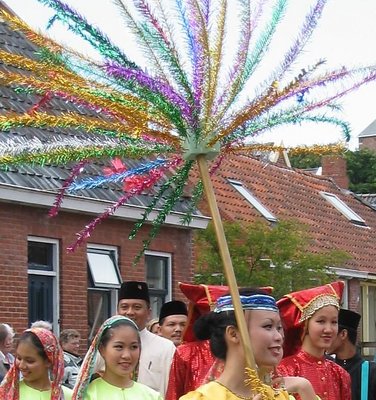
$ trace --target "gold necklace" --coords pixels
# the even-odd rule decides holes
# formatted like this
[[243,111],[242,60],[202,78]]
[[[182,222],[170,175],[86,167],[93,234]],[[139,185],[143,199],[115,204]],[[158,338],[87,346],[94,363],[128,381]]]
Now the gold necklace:
[[41,388],[33,386],[25,382],[25,385],[31,388],[40,392],[49,391],[51,389],[51,385],[49,383],[49,387],[45,386]]
[[254,396],[252,395],[248,397],[247,396],[243,396],[239,394],[234,392],[222,383],[218,381],[214,381],[217,383],[228,391],[232,394],[240,399],[245,400],[252,400]]

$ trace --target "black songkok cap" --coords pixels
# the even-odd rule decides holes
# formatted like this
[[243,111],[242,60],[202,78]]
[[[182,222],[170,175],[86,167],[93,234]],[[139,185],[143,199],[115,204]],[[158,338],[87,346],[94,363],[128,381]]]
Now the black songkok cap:
[[338,323],[339,327],[347,329],[351,329],[357,331],[361,317],[361,315],[353,311],[345,309],[340,309],[339,314]]
[[186,315],[187,317],[188,313],[187,308],[184,302],[180,301],[171,301],[163,304],[160,311],[159,320],[160,324],[165,317],[172,315]]
[[148,286],[146,282],[133,281],[129,281],[127,282],[123,282],[119,291],[118,301],[119,299],[119,301],[123,299],[138,299],[145,300],[149,305],[150,301]]

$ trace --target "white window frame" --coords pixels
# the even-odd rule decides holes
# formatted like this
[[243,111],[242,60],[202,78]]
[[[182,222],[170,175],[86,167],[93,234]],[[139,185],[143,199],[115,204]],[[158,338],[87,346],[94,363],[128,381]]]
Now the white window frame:
[[53,326],[53,330],[57,336],[59,333],[60,309],[60,297],[59,286],[60,288],[59,280],[60,273],[59,256],[59,240],[49,238],[33,236],[27,236],[27,242],[46,243],[51,244],[53,249],[52,266],[52,271],[45,271],[37,269],[28,269],[28,276],[31,275],[49,276],[53,278],[52,281],[52,288],[53,296],[52,294],[53,308],[53,321],[51,321]]
[[278,221],[278,220],[260,201],[244,186],[242,182],[231,179],[228,179],[228,181],[234,189],[238,191],[260,214],[266,219],[270,222],[274,223]]
[[337,196],[331,193],[325,192],[320,192],[321,195],[335,208],[351,222],[355,225],[362,226],[367,226],[365,220],[362,218],[348,206]]
[[[155,256],[165,258],[167,259],[167,293],[165,297],[165,302],[170,301],[171,301],[172,297],[172,257],[171,253],[164,252],[152,251],[147,250],[144,254],[145,254],[145,280],[147,281],[146,259],[146,256]],[[157,318],[157,315],[153,316]]]
[[[374,326],[376,318],[372,313],[373,310],[371,309],[369,300],[371,296],[370,292],[370,288],[372,288],[373,296],[375,296],[376,290],[376,282],[361,282],[360,286],[362,303],[361,302],[362,312],[362,316],[372,316],[374,320],[370,321],[370,317],[361,319],[362,332],[362,336],[360,340],[363,342],[376,342],[376,333],[374,330]],[[372,348],[363,348],[363,355],[376,357],[376,349]],[[375,306],[372,307],[374,310]],[[373,332],[370,331],[373,329]]]
[[[118,293],[118,289],[120,288],[122,281],[120,270],[118,264],[118,247],[116,246],[102,245],[98,244],[88,243],[87,246],[87,253],[89,253],[89,250],[98,250],[103,251],[114,252],[115,260],[116,264],[115,265],[116,272],[119,278],[119,285],[100,285],[92,287],[98,290],[103,290],[110,291],[110,300],[111,304],[110,306],[112,315],[116,314],[117,309]],[[92,273],[90,272],[90,266],[88,266],[88,272]],[[87,262],[89,264],[88,259]]]

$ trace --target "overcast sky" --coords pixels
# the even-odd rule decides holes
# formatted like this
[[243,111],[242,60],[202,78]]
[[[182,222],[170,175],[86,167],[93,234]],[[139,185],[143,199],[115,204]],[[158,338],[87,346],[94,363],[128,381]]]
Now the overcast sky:
[[[321,58],[327,59],[327,65],[333,68],[344,65],[348,67],[376,64],[376,0],[329,0],[318,27],[305,51],[297,70]],[[342,100],[343,110],[342,118],[351,123],[352,130],[351,149],[357,148],[358,142],[357,135],[376,119],[376,83],[372,83],[358,90]],[[324,143],[335,141],[341,138],[341,133],[337,130],[318,124],[314,126],[286,127],[272,134],[262,136],[263,141],[273,140],[279,143],[282,139],[285,145]],[[120,29],[116,25],[116,10],[112,7],[111,0],[71,0],[67,2],[77,9],[89,20],[100,26],[102,30],[112,37],[117,36]],[[53,13],[46,7],[42,5],[36,0],[4,0],[18,15],[35,28],[45,30],[48,19]],[[278,43],[291,41],[292,32],[296,32],[298,26],[297,21],[302,21],[309,4],[313,4],[314,0],[290,0],[285,20],[278,35]],[[61,26],[55,25],[48,34],[56,39],[68,41],[72,45],[71,38]],[[116,40],[121,44],[121,37]]]

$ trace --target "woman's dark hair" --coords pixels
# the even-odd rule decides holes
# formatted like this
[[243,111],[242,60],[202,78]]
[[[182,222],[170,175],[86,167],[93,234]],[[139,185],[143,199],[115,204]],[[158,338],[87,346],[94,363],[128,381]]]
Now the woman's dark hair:
[[[237,324],[234,311],[224,311],[219,313],[211,312],[200,317],[195,323],[193,329],[198,340],[205,340],[210,339],[210,347],[214,356],[222,360],[225,360],[227,352],[227,345],[225,339],[225,331],[228,326],[233,326],[237,327]],[[239,290],[240,295],[249,296],[260,294],[267,294],[267,292],[261,289],[248,288]]]
[[30,331],[25,331],[20,337],[18,343],[18,345],[23,342],[30,342],[37,350],[38,355],[44,359],[44,360],[48,361],[48,358],[46,353],[45,353],[43,345],[39,339],[37,335]]
[[113,330],[121,326],[128,326],[132,328],[137,332],[138,341],[140,344],[140,339],[139,332],[135,324],[131,321],[127,319],[122,319],[115,321],[112,325],[105,330],[104,331],[101,337],[100,341],[100,345],[105,347],[110,340],[112,336],[113,332]]

